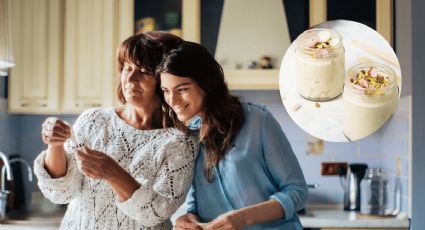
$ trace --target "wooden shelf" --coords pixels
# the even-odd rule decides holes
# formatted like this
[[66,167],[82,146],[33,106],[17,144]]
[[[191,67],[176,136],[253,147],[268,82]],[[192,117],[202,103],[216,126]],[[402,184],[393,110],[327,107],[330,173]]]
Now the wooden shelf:
[[236,70],[224,69],[225,78],[229,87],[229,89],[234,90],[279,90],[279,69],[254,69],[240,70]]

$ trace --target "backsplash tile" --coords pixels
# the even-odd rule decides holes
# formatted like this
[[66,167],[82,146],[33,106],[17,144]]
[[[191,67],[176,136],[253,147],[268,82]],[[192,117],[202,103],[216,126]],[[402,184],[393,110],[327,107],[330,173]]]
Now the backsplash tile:
[[366,138],[362,139],[357,141],[358,147],[358,154],[365,155],[379,155],[382,153],[381,136],[381,131],[380,133],[379,131],[372,134]]
[[4,97],[0,97],[0,151],[7,155],[13,154],[19,152],[19,145],[20,127],[20,119],[19,115],[12,115],[7,113],[7,101]]

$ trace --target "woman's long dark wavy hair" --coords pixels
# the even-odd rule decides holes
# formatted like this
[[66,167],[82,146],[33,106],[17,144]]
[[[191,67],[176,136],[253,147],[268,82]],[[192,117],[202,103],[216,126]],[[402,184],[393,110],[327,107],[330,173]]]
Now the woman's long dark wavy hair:
[[[204,106],[205,111],[200,131],[200,142],[205,146],[206,152],[206,159],[204,162],[204,175],[210,183],[213,179],[213,169],[225,155],[226,151],[230,148],[232,142],[242,127],[245,121],[244,112],[242,105],[237,97],[230,95],[227,84],[225,81],[222,67],[204,47],[196,43],[190,42],[182,42],[178,48],[170,51],[163,59],[156,72],[156,76],[159,77],[160,73],[164,72],[183,77],[188,77],[195,81],[205,93]],[[178,120],[175,113],[165,102],[163,97],[161,97],[163,109],[169,116],[164,122],[170,122],[176,127],[186,132],[187,130],[183,123]]]

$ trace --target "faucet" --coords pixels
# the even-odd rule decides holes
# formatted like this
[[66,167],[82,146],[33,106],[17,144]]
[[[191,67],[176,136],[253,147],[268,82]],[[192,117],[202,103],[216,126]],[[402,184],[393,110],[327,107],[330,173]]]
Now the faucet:
[[[4,220],[6,215],[5,214],[6,209],[7,197],[9,193],[9,191],[4,191],[4,186],[2,186],[2,190],[0,192],[0,220]],[[7,180],[11,181],[12,179],[13,181],[13,176],[11,172],[10,163],[5,154],[1,152],[0,153],[0,159],[2,159],[3,163],[2,172],[5,168],[5,170],[7,174]],[[4,173],[2,173],[2,178],[1,176],[2,182],[3,185],[5,183],[4,178]]]
[[[28,179],[31,183],[33,176],[31,166],[24,160],[20,158],[14,158],[10,160],[9,159],[9,164],[15,163],[16,162],[20,162],[26,165],[28,175]],[[1,189],[0,191],[5,191],[5,182],[4,178],[5,172],[7,169],[6,167],[2,167],[1,172]]]
[[[4,153],[0,152],[0,157],[2,160],[4,164],[4,166],[6,169],[7,176],[7,180],[12,181],[13,179],[13,175],[12,175],[9,161]],[[2,181],[4,181],[3,179],[2,177]]]

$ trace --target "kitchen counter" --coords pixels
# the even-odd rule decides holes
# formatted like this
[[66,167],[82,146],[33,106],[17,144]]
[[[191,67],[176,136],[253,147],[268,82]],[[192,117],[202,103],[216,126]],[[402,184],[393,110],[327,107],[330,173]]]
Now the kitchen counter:
[[[305,228],[329,228],[333,229],[338,228],[342,229],[347,228],[351,229],[356,228],[364,229],[368,228],[383,229],[409,229],[409,219],[404,215],[400,215],[396,217],[373,217],[367,216],[354,212],[343,211],[342,207],[336,206],[324,206],[322,207],[307,207],[307,213],[304,215],[300,215],[300,220]],[[29,213],[17,213],[11,216],[15,219],[11,219],[1,222],[0,223],[0,230],[51,230],[59,228],[65,209],[47,217]],[[172,220],[184,213],[184,212],[173,215]],[[185,210],[184,207],[180,210]]]
[[399,229],[409,229],[409,220],[405,215],[401,214],[396,217],[381,217],[362,215],[356,212],[343,211],[342,207],[331,207],[313,208],[309,207],[311,208],[307,208],[307,215],[300,215],[300,219],[302,223],[305,228],[366,228]]
[[0,230],[53,230],[58,230],[66,208],[62,208],[53,213],[46,215],[41,214],[41,212],[37,211],[27,212],[29,211],[20,211],[8,213],[8,219],[4,220],[5,221],[0,221]]

